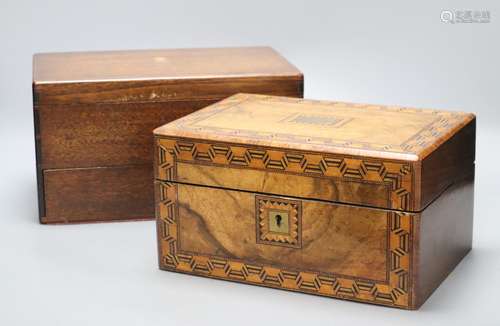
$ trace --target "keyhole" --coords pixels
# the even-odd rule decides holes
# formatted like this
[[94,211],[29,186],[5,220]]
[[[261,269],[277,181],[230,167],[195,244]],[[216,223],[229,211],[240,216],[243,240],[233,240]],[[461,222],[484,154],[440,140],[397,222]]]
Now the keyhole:
[[276,224],[279,228],[281,225],[282,220],[282,216],[278,214],[278,215],[275,216]]

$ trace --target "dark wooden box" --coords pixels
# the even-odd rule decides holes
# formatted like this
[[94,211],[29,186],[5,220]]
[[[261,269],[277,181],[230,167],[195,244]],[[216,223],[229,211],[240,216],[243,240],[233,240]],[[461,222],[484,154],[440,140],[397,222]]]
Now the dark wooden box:
[[408,309],[417,309],[430,295],[470,250],[472,238],[474,171],[475,161],[475,119],[474,114],[334,102],[310,101],[290,98],[239,94],[156,129],[155,178],[159,263],[161,269],[253,284]]
[[40,222],[45,223],[60,223],[147,219],[154,218],[153,171],[153,144],[150,134],[154,128],[239,92],[259,93],[295,97],[303,97],[303,75],[270,47],[241,48],[119,51],[105,52],[35,54],[33,60],[33,95]]

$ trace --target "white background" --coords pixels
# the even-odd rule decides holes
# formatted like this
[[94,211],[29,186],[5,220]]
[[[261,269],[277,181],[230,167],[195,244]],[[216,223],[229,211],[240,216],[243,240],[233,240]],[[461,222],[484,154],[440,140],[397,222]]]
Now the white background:
[[[0,8],[0,325],[116,325],[233,324],[244,325],[294,324],[441,325],[500,325],[500,253],[499,178],[500,74],[500,7],[498,1],[415,1],[410,4],[406,1],[234,1],[80,1],[2,1]],[[476,191],[473,250],[418,312],[413,312],[163,272],[157,269],[154,222],[144,222],[59,226],[38,225],[35,172],[31,90],[31,61],[33,52],[231,46],[269,45],[274,47],[305,73],[305,97],[311,98],[435,108],[475,112],[478,117]],[[445,24],[440,21],[440,12],[446,10],[490,10],[490,24]]]

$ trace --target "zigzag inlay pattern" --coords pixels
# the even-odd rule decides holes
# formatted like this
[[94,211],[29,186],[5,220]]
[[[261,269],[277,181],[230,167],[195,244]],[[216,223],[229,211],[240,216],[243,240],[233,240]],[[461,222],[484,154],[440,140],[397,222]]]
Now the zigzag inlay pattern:
[[282,173],[290,173],[309,176],[328,178],[344,179],[348,181],[370,182],[388,185],[390,189],[390,204],[388,208],[407,210],[412,210],[412,167],[409,163],[363,159],[316,153],[305,153],[282,150],[265,150],[248,146],[179,141],[175,139],[163,138],[157,140],[159,162],[156,173],[164,180],[175,180],[175,161],[191,162],[199,164],[240,167],[244,167]]

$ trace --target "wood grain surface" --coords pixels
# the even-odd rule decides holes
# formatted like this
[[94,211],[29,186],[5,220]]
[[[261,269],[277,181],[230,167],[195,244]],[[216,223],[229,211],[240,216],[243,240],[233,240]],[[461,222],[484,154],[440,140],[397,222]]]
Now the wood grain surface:
[[[94,200],[97,207],[101,207],[100,189],[108,189],[109,183],[126,192],[136,188],[129,182],[137,182],[142,188],[152,181],[149,177],[139,181],[136,175],[127,176],[130,166],[142,165],[151,167],[153,158],[153,144],[151,132],[154,128],[221,100],[226,97],[242,91],[285,96],[303,96],[303,74],[271,48],[258,47],[251,48],[116,51],[106,52],[36,54],[33,63],[33,95],[40,220],[46,224],[52,221],[83,222],[88,213],[88,221],[97,221],[102,212],[102,220],[121,219],[116,215],[121,213],[124,220],[134,219],[139,215],[145,218],[152,218],[153,197],[137,199],[137,206],[144,205],[140,211],[122,209],[122,198],[136,199],[136,194],[124,193],[111,196],[103,195],[106,208],[93,210],[89,215],[88,210]],[[60,191],[55,188],[64,185],[66,191],[95,188],[96,194],[83,196],[77,204],[70,206],[61,201],[69,194],[60,197],[56,196]],[[82,177],[81,168],[89,169],[116,168],[115,174],[109,181],[105,175],[100,178]],[[117,186],[118,174],[124,186]],[[75,177],[70,177],[71,169],[75,170]],[[153,194],[151,189],[142,195]],[[110,213],[113,209],[113,199],[116,213]]]
[[421,161],[475,118],[469,113],[389,106],[320,101],[250,94],[238,94],[154,130],[157,136],[163,136],[220,141],[288,149],[315,151],[326,153],[410,161]]
[[183,116],[212,103],[212,101],[178,101],[162,103],[124,103],[119,105],[113,104],[87,104],[75,106],[59,105],[42,106],[39,110],[40,145],[41,157],[39,163],[42,169],[96,167],[151,163],[153,155],[153,141],[150,133],[157,125]]
[[383,183],[366,183],[355,180],[344,181],[338,178],[331,178],[304,176],[299,174],[275,173],[255,169],[249,170],[244,170],[237,168],[179,162],[177,166],[177,181],[182,183],[206,185],[213,187],[244,190],[254,192],[313,199],[320,199],[338,202],[359,204],[367,206],[386,207],[390,201],[391,190],[389,186]]
[[179,228],[178,249],[183,252],[220,257],[226,259],[238,259],[259,264],[283,266],[283,268],[343,275],[385,282],[387,277],[387,256],[388,212],[357,207],[341,206],[329,203],[302,201],[302,239],[301,248],[290,248],[277,245],[258,244],[255,239],[256,229],[255,194],[179,184],[177,201],[179,206],[178,217]]
[[327,200],[353,204],[410,211],[416,210],[414,196],[414,171],[411,164],[407,162],[335,155],[301,151],[281,150],[270,147],[244,145],[229,143],[202,141],[194,141],[190,139],[157,137],[157,144],[155,178],[168,181],[181,182],[240,190]]
[[416,277],[415,282],[415,306],[420,307],[454,269],[472,248],[474,204],[474,165],[464,174],[461,179],[450,187],[436,200],[432,203],[418,216],[414,238],[416,239],[415,246],[415,261],[414,265]]
[[43,170],[45,201],[45,215],[39,220],[43,223],[76,223],[106,221],[150,219],[154,216],[153,187],[153,174],[149,164],[143,165],[104,168],[91,168]]
[[471,174],[474,170],[475,158],[476,126],[476,119],[473,119],[465,126],[421,162],[421,173],[417,174],[420,178],[421,206],[424,207],[429,204],[449,186],[454,183],[463,180],[464,176]]
[[41,105],[63,104],[68,105],[104,103],[110,104],[135,103],[148,103],[172,101],[198,101],[209,100],[215,102],[242,91],[253,93],[288,96],[293,97],[303,92],[303,75],[284,75],[267,77],[260,76],[246,77],[236,77],[218,76],[195,79],[109,81],[62,83],[49,84],[43,83],[35,83],[36,89],[36,104]]
[[301,75],[300,71],[290,64],[278,53],[270,47],[228,47],[224,48],[170,49],[114,51],[51,53],[43,53],[35,54],[33,60],[34,67],[33,74],[34,81],[47,84],[76,82],[117,81],[171,79],[213,78],[218,76],[241,77]]

